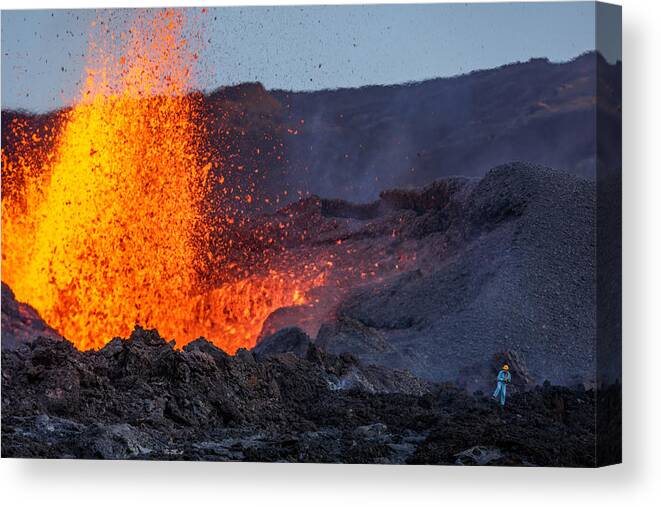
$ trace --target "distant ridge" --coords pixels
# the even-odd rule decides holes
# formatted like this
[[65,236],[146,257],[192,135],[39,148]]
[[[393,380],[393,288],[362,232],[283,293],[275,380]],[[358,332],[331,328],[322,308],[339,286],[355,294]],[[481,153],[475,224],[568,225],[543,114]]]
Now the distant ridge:
[[[207,146],[216,160],[223,160],[225,175],[239,180],[242,174],[259,172],[261,178],[258,193],[265,197],[287,194],[292,197],[308,194],[364,202],[375,199],[382,189],[424,185],[438,178],[454,175],[481,176],[491,167],[517,160],[553,167],[589,179],[594,179],[596,168],[596,130],[615,132],[621,122],[621,63],[609,64],[598,52],[588,52],[566,63],[553,63],[543,57],[452,77],[405,84],[307,92],[268,91],[259,83],[247,83],[217,89],[203,97],[210,135]],[[8,154],[15,139],[8,125],[17,119],[24,123],[28,133],[49,123],[56,123],[59,113],[39,115],[13,111],[2,111],[2,144]],[[621,157],[620,145],[604,147],[600,162],[609,168],[619,168]]]

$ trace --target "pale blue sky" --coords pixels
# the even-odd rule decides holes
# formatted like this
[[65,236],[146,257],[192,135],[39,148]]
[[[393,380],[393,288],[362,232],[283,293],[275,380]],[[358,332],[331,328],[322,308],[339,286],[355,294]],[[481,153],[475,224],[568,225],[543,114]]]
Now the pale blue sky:
[[[207,12],[206,47],[201,59],[205,71],[201,85],[205,89],[247,81],[260,81],[268,88],[303,90],[397,83],[458,74],[536,57],[546,57],[554,61],[565,61],[595,47],[594,2],[558,2],[551,3],[455,4],[215,8]],[[98,15],[96,10],[2,11],[2,107],[43,111],[60,107],[75,97],[83,71],[90,22]],[[118,28],[131,17],[132,11],[126,10],[114,16]],[[605,55],[611,61],[620,58],[615,49]]]

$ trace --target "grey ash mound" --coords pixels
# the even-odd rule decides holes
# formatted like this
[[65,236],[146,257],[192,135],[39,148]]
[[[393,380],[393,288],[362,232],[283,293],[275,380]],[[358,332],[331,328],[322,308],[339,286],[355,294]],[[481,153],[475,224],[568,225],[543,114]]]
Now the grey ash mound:
[[452,385],[432,385],[404,372],[366,366],[348,354],[337,356],[324,353],[312,344],[299,354],[242,351],[231,357],[201,338],[178,351],[155,332],[137,328],[128,340],[115,339],[99,351],[79,352],[67,342],[43,337],[2,353],[2,457],[229,460],[371,463],[414,463],[594,466],[595,462],[594,392],[546,385],[514,396],[508,409],[503,412],[485,396],[472,396]]
[[[345,296],[316,332],[316,345],[332,353],[350,352],[365,362],[406,369],[427,380],[455,382],[471,390],[486,388],[485,381],[491,382],[490,363],[495,354],[517,357],[534,383],[572,384],[594,382],[596,319],[595,183],[551,169],[519,163],[495,167],[481,179],[445,178],[419,190],[394,190],[382,193],[379,201],[362,206],[339,201],[320,201],[319,212],[325,219],[317,229],[333,231],[318,241],[331,243],[338,238],[358,252],[357,257],[385,265],[399,255],[416,256],[416,263],[404,273],[388,272],[379,281],[361,286]],[[287,325],[299,325],[294,318]]]

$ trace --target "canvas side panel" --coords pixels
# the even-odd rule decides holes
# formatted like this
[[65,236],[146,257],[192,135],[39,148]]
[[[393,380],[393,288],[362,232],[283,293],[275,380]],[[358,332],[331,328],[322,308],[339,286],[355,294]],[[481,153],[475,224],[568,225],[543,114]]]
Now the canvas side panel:
[[622,351],[621,315],[622,229],[622,114],[621,7],[608,4],[596,3],[596,11],[597,86],[596,92],[597,138],[596,170],[597,190],[597,358],[597,466],[603,466],[622,462],[622,413],[621,409]]

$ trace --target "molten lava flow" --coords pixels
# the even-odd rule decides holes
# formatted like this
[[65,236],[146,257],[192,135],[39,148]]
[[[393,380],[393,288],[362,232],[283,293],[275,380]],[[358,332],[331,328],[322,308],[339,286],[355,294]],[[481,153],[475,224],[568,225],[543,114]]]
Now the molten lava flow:
[[39,158],[39,168],[25,147],[26,157],[14,157],[20,167],[8,170],[3,149],[3,176],[21,173],[21,195],[2,195],[2,279],[14,289],[17,299],[33,305],[50,325],[81,349],[98,348],[115,335],[127,336],[135,324],[156,328],[181,345],[202,334],[230,352],[253,344],[266,317],[278,307],[305,303],[305,291],[323,282],[318,273],[294,275],[272,272],[231,281],[215,289],[200,293],[204,267],[200,260],[209,254],[202,239],[211,235],[202,212],[211,165],[200,151],[203,133],[199,95],[191,93],[197,52],[184,36],[186,20],[183,11],[165,10],[153,16],[139,16],[130,30],[111,37],[110,46],[94,44],[89,53],[94,54],[79,102],[66,112],[52,156]]

